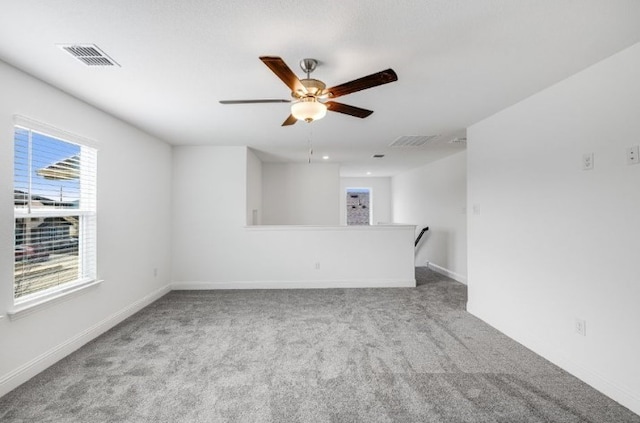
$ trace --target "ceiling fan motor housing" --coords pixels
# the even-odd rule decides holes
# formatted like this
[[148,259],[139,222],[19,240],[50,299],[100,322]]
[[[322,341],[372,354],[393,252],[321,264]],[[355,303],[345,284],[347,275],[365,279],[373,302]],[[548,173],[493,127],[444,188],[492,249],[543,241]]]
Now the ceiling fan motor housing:
[[307,96],[317,96],[321,95],[323,91],[326,87],[326,84],[319,80],[315,79],[308,78],[306,79],[301,79],[300,81],[305,88],[306,88],[307,92],[306,94],[298,91],[292,92],[293,98],[301,98]]

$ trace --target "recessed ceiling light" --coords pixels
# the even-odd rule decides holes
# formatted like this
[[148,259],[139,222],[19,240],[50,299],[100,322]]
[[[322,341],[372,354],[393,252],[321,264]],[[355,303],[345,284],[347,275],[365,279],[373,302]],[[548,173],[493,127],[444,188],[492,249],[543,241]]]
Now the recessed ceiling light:
[[327,155],[323,155],[325,156],[322,156],[323,161],[324,160],[328,160],[330,157]]
[[369,171],[365,173],[368,175],[371,175],[371,172]]

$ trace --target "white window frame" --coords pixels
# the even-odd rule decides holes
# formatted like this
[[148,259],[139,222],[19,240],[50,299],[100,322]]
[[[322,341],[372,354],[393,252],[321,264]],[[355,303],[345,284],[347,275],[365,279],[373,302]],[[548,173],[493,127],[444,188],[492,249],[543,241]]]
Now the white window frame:
[[[81,197],[79,209],[61,209],[57,210],[45,209],[44,210],[14,208],[14,222],[20,218],[78,216],[83,222],[80,226],[78,253],[79,278],[60,285],[45,289],[16,298],[14,293],[13,299],[14,307],[7,313],[11,319],[17,318],[81,292],[100,283],[97,277],[97,195],[96,190],[97,180],[97,161],[89,169],[81,160],[80,171]],[[16,114],[14,118],[14,130],[20,128],[54,138],[64,142],[78,145],[81,149],[81,154],[88,152],[97,160],[98,143],[92,140]],[[82,188],[82,183],[89,180],[93,188],[89,191]],[[15,289],[15,281],[12,277],[12,293]]]

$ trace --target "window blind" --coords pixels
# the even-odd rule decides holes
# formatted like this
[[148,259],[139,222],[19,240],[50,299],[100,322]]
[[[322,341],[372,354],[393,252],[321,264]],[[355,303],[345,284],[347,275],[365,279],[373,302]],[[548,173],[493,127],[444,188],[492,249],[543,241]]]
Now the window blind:
[[[17,303],[56,292],[71,285],[96,279],[96,191],[97,149],[54,135],[34,130],[30,122],[22,122],[14,129],[14,204],[15,226],[14,251],[14,298]],[[63,136],[70,134],[59,131]]]

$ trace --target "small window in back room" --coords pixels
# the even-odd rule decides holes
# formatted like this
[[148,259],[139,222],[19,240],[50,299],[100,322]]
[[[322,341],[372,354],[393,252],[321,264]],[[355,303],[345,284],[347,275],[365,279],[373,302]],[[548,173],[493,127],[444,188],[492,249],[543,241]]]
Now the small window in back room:
[[346,207],[347,225],[371,225],[371,190],[368,188],[347,188],[346,193]]

